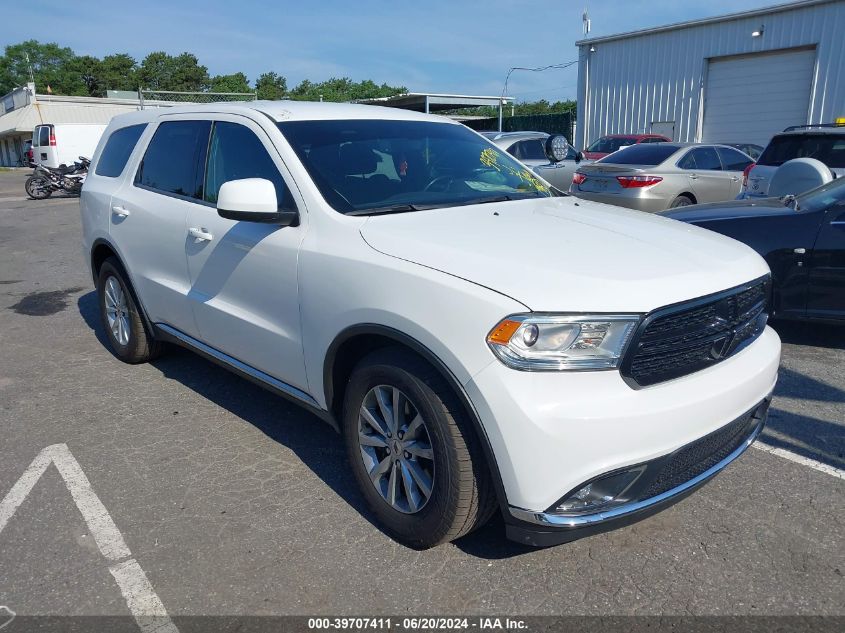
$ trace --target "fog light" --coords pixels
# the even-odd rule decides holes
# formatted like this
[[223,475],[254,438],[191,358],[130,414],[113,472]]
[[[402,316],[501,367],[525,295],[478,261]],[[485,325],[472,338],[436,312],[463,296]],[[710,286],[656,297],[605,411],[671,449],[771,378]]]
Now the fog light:
[[564,514],[585,514],[605,509],[623,503],[628,500],[625,494],[644,471],[646,467],[643,466],[621,472],[592,481],[564,499],[554,510],[554,512]]

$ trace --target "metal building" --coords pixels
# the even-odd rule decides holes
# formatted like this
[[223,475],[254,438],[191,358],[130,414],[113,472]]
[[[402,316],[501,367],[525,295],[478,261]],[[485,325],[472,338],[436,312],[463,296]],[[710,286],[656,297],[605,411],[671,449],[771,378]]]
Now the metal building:
[[677,141],[767,143],[772,134],[792,125],[833,122],[845,116],[845,0],[800,0],[789,4],[575,42],[579,48],[578,123],[575,145],[581,149],[605,133],[660,133]]

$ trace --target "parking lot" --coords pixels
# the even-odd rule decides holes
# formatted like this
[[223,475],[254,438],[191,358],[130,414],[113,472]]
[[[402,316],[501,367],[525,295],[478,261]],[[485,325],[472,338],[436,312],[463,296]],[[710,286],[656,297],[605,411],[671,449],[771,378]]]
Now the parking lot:
[[[845,330],[836,327],[774,324],[784,342],[782,369],[768,426],[759,444],[703,489],[672,508],[633,526],[554,548],[535,551],[507,542],[501,520],[455,543],[420,553],[397,544],[375,526],[349,475],[340,438],[319,419],[188,352],[174,349],[150,365],[130,366],[119,362],[106,348],[93,289],[81,252],[78,199],[57,197],[38,202],[24,199],[24,171],[0,173],[0,500],[14,487],[44,448],[67,445],[50,453],[53,462],[23,495],[6,525],[0,512],[0,603],[20,615],[129,615],[132,600],[158,601],[169,615],[459,615],[845,615]],[[87,495],[73,466],[77,463],[103,507],[87,505],[105,531],[93,534],[84,511]],[[149,585],[121,584],[116,566],[132,561],[141,569]],[[103,544],[112,523],[125,547],[124,554],[106,557]]]

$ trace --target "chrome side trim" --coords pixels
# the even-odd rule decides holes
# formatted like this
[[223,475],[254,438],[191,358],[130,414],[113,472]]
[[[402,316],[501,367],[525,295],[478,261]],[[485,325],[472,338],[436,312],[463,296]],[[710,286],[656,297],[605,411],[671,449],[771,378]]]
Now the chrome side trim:
[[580,516],[565,516],[533,511],[511,506],[509,510],[512,516],[520,520],[547,527],[560,528],[577,528],[592,525],[640,511],[667,500],[688,490],[702,483],[722,470],[741,455],[756,439],[762,430],[765,420],[765,415],[746,440],[729,455],[709,469],[692,479],[679,486],[654,497],[640,501],[621,505],[603,512]]
[[320,408],[316,400],[305,392],[279,380],[232,357],[168,325],[156,322],[155,326],[187,346],[192,347],[237,370],[244,373],[257,380],[264,383],[281,392],[314,408]]

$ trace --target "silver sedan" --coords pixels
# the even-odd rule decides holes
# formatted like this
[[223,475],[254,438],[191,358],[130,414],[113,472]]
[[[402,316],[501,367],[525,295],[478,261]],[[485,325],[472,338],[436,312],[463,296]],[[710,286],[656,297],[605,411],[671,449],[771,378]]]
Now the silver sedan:
[[754,162],[752,158],[736,149],[725,145],[676,143],[632,144],[591,164],[578,167],[568,192],[578,197],[648,212],[654,212],[692,204],[733,200],[739,194],[742,184],[743,170]]

